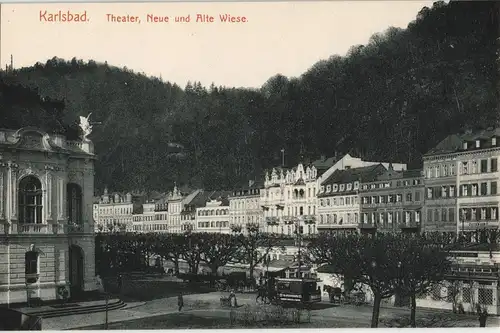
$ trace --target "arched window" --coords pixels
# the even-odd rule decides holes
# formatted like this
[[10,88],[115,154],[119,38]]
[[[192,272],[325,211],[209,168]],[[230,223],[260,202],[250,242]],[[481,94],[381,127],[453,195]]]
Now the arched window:
[[38,178],[33,176],[29,176],[24,178],[20,181],[19,188],[19,223],[26,224],[38,224],[43,222],[42,214],[43,205],[42,202],[42,188],[41,183]]
[[67,186],[67,211],[68,221],[78,225],[82,225],[82,195],[80,186],[76,184],[70,183]]

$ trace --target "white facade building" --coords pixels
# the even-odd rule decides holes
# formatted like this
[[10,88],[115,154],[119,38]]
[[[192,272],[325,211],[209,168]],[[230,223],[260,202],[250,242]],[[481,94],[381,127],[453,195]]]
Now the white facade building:
[[102,196],[100,197],[98,202],[93,204],[93,214],[95,222],[95,232],[117,231],[126,229],[129,230],[132,226],[132,216],[133,208],[132,195],[128,193],[124,195],[119,193],[115,193],[109,194],[106,187]]
[[238,226],[244,234],[246,231],[246,225],[249,223],[261,224],[263,212],[260,203],[260,189],[258,184],[253,181],[250,181],[248,186],[233,191],[229,198],[229,202],[230,222],[231,226]]
[[171,193],[169,193],[168,198],[168,232],[173,233],[182,233],[181,222],[181,214],[183,206],[182,201],[183,201],[183,197],[180,192],[176,185]]
[[94,189],[94,161],[93,144],[89,140],[69,141],[61,135],[49,134],[35,128],[23,128],[17,131],[7,130],[0,130],[0,260],[0,303],[12,303],[25,302],[29,299],[53,300],[58,298],[62,289],[68,289],[73,296],[83,291],[97,290],[95,274],[94,231],[92,208]]
[[229,201],[227,198],[229,193],[223,192],[212,192],[208,197],[204,207],[196,208],[196,232],[230,233],[232,232],[230,222],[229,205]]
[[314,165],[305,167],[302,163],[295,168],[288,170],[281,168],[273,168],[270,172],[266,173],[264,187],[261,191],[260,204],[263,210],[263,216],[264,220],[261,226],[265,232],[291,235],[295,233],[296,229],[301,233],[313,234],[316,232],[315,225],[317,180],[318,172]]

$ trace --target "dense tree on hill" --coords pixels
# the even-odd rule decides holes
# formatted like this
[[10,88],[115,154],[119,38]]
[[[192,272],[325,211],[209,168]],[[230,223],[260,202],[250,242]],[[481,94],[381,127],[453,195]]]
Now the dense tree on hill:
[[[498,2],[437,2],[430,8],[424,7],[406,29],[390,28],[383,33],[374,34],[366,45],[353,46],[345,57],[335,56],[315,64],[299,78],[291,79],[279,74],[271,78],[259,89],[239,89],[215,86],[205,87],[193,81],[183,89],[175,84],[92,61],[87,64],[75,58],[69,61],[54,58],[44,63],[2,74],[2,82],[36,88],[45,99],[65,101],[65,112],[38,112],[34,110],[54,108],[47,104],[20,115],[18,109],[28,109],[16,103],[0,111],[2,126],[16,127],[22,124],[41,123],[45,126],[57,128],[56,119],[64,126],[73,125],[79,116],[92,112],[93,120],[100,122],[91,137],[95,144],[99,159],[96,169],[97,184],[115,189],[166,189],[175,181],[211,189],[227,188],[262,169],[281,164],[280,149],[286,148],[286,162],[291,165],[303,158],[349,151],[368,159],[409,162],[411,166],[420,166],[422,155],[446,136],[464,129],[491,126],[498,123],[500,114],[497,92]],[[185,146],[185,154],[172,154],[172,141]]]

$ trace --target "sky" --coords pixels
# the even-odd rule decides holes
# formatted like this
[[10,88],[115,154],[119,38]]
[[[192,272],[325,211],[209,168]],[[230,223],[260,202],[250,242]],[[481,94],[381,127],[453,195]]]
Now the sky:
[[[54,56],[69,60],[74,57],[86,61],[90,59],[119,67],[123,67],[185,86],[188,81],[200,81],[205,87],[213,83],[230,87],[259,87],[277,73],[290,77],[300,76],[319,60],[327,59],[333,55],[344,55],[352,45],[365,44],[374,33],[385,31],[390,26],[404,28],[414,19],[421,8],[425,6],[432,7],[432,1],[305,1],[301,2],[285,2],[153,3],[25,4],[3,4],[1,13],[0,62],[4,69],[12,53],[15,68],[31,66],[37,62],[44,63]],[[86,13],[86,22],[49,22],[50,16],[42,15],[47,10],[47,14],[59,12],[77,14]],[[245,16],[247,23],[221,23],[219,15]],[[137,17],[140,22],[110,22],[111,15],[118,16],[127,15]],[[160,17],[168,16],[169,22],[147,22],[148,14]],[[214,22],[194,22],[198,14],[214,16]],[[185,17],[190,15],[190,22],[175,22],[175,17]]]

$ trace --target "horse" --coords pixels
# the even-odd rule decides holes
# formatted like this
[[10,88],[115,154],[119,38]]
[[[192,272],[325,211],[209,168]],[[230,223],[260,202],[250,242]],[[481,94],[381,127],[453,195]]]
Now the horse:
[[277,292],[275,291],[266,284],[267,285],[260,286],[257,291],[256,302],[257,303],[259,303],[259,300],[265,304],[270,304],[275,301],[277,301]]

